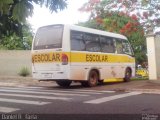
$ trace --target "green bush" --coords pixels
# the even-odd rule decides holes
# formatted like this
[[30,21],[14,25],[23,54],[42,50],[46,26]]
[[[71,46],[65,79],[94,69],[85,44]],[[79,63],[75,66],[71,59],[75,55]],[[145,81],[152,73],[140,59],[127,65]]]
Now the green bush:
[[29,75],[30,75],[30,71],[29,71],[28,67],[25,67],[25,66],[21,68],[19,72],[19,75],[25,77]]

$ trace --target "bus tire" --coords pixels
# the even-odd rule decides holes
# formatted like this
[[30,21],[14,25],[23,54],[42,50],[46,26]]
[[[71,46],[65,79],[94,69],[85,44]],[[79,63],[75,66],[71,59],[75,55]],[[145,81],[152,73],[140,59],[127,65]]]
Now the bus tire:
[[127,68],[125,72],[124,82],[129,82],[131,78],[131,75],[132,73],[130,68]]
[[56,81],[57,84],[62,87],[69,87],[72,82],[73,81],[65,80],[59,80],[61,81]]
[[97,85],[99,80],[99,76],[97,71],[95,70],[91,70],[89,74],[89,77],[87,83],[88,81],[88,86],[91,87],[93,87]]

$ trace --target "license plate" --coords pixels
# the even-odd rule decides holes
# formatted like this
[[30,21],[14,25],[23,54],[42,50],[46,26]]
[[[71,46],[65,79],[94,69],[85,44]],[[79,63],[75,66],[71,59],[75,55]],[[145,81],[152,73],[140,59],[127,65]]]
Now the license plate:
[[41,75],[45,78],[52,78],[52,73],[44,73]]

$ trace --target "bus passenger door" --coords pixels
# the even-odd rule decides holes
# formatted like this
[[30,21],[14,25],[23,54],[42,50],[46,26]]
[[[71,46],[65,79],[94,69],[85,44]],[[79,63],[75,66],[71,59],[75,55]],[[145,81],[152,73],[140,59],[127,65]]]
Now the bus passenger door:
[[85,62],[84,60],[85,56],[84,57],[85,53],[84,55],[85,50],[84,52],[85,48],[85,44],[83,39],[83,35],[84,33],[82,32],[71,30],[70,37],[71,43],[70,41],[71,45],[69,46],[71,46],[70,63],[70,71],[71,71],[70,73],[71,79],[76,80],[84,80],[85,78],[85,64],[84,66]]
[[113,61],[112,57],[114,56],[115,52],[115,47],[114,43],[113,38],[105,36],[100,36],[101,52],[104,56],[107,56],[107,61],[101,63],[102,65],[103,70],[102,68],[102,75],[101,73],[102,78],[107,79],[114,78],[113,76],[115,68],[113,67],[115,67]]
[[117,75],[116,74],[116,78],[123,78],[124,77],[125,67],[125,57],[123,49],[122,40],[120,39],[115,39],[116,47],[116,66],[115,71]]

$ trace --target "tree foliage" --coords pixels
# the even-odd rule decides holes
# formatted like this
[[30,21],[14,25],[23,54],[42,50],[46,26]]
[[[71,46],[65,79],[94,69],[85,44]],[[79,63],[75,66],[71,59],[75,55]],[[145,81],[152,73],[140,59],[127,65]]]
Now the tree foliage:
[[154,30],[158,27],[160,27],[160,0],[100,0],[90,0],[82,6],[80,10],[82,11],[86,11],[91,12],[91,17],[95,17],[96,16],[102,12],[107,11],[113,12],[114,11],[118,12],[122,12],[130,16],[135,15],[140,23],[143,27],[146,33],[149,29],[150,30],[156,31]]
[[[81,7],[81,10],[86,11],[86,12],[91,11],[91,15],[90,20],[84,23],[79,23],[79,25],[80,25],[92,28],[108,31],[122,34],[126,36],[129,40],[132,46],[135,53],[135,56],[138,63],[141,63],[147,60],[146,53],[146,45],[145,40],[144,31],[143,27],[139,21],[138,17],[134,14],[131,15],[126,13],[122,11],[111,10],[105,9],[106,2],[110,0],[104,0],[100,2],[99,0],[91,0],[86,4],[90,4],[90,7],[89,7],[85,5],[85,9],[83,5],[83,10]],[[112,8],[113,9],[114,9],[113,5]]]
[[[30,32],[30,28],[27,23],[26,20],[29,16],[32,16],[34,7],[33,5],[36,4],[42,6],[44,5],[45,6],[52,12],[58,12],[58,10],[62,10],[66,8],[67,4],[67,0],[0,0],[0,41],[1,47],[8,49],[29,49],[31,48],[27,45],[27,41],[30,46],[31,46],[31,42],[30,40],[32,37],[32,33]],[[15,45],[11,44],[14,43],[15,43]],[[25,36],[28,35],[27,37]],[[26,39],[28,38],[29,40]],[[18,45],[19,47],[16,46]],[[27,27],[28,25],[28,29]],[[17,44],[16,42],[17,40]],[[9,44],[11,45],[8,45]]]
[[22,28],[21,27],[22,31],[22,33],[19,37],[15,32],[9,34],[3,35],[0,40],[0,49],[15,50],[15,49],[18,50],[27,50],[31,49],[32,40],[33,38],[33,34],[31,30],[31,27],[27,22],[26,25],[21,26]]
[[59,10],[64,10],[62,9],[66,8],[67,4],[66,1],[68,0],[0,0],[0,13],[1,15],[6,14],[13,18],[14,20],[18,20],[20,22],[24,22],[29,15],[30,17],[33,13],[33,11],[34,7],[33,4],[37,4],[41,6],[43,6],[43,5],[50,9],[51,12],[55,11],[56,13]]

